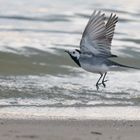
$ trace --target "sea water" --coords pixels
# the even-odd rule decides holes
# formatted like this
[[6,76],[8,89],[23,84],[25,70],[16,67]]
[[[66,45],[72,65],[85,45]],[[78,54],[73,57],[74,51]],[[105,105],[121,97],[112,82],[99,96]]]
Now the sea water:
[[140,67],[140,1],[138,0],[113,0],[104,1],[102,0],[56,0],[15,0],[13,1],[5,0],[0,2],[1,7],[0,10],[0,110],[4,111],[8,110],[16,112],[20,112],[20,110],[27,109],[31,111],[35,108],[37,108],[36,112],[39,116],[39,110],[51,109],[56,110],[51,112],[57,112],[57,116],[59,116],[58,110],[73,109],[79,110],[80,109],[100,108],[117,107],[122,107],[127,109],[134,107],[138,108],[140,105],[140,70],[118,71],[108,72],[107,76],[106,89],[102,85],[97,92],[95,84],[100,75],[87,72],[78,67],[64,51],[65,50],[78,49],[81,36],[90,16],[94,10],[100,10],[104,12],[108,18],[111,13],[115,13],[119,18],[116,28],[113,42],[112,43],[112,53],[118,55],[119,62],[132,66]]

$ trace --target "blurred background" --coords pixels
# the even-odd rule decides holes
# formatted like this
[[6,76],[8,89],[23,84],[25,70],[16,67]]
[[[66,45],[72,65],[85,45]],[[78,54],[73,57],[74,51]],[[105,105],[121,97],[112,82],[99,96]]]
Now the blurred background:
[[105,90],[102,86],[99,91],[96,91],[95,83],[99,77],[99,75],[86,72],[83,70],[77,67],[67,54],[65,54],[64,49],[73,49],[78,48],[82,33],[86,25],[91,14],[95,10],[99,10],[104,11],[107,17],[112,13],[116,13],[120,19],[116,27],[114,39],[112,45],[112,53],[116,54],[122,59],[121,61],[130,65],[134,65],[140,67],[140,0],[109,0],[107,1],[101,0],[35,0],[0,0],[1,9],[0,10],[0,108],[11,107],[16,107],[20,108],[27,107],[33,108],[34,107],[57,107],[61,108],[74,107],[115,106],[140,106],[140,71],[128,71],[124,72],[120,71],[116,72],[109,72],[107,76],[108,82]]

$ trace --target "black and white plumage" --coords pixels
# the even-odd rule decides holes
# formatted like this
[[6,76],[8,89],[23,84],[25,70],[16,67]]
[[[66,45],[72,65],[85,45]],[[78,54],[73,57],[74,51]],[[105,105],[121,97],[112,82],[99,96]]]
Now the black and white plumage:
[[101,11],[94,11],[90,18],[84,31],[82,35],[82,38],[80,42],[80,50],[68,51],[66,51],[77,64],[85,70],[94,73],[98,73],[101,75],[96,84],[97,89],[100,87],[98,86],[102,84],[105,88],[105,82],[108,80],[105,80],[105,77],[110,68],[116,66],[122,67],[133,68],[131,67],[122,65],[114,62],[109,59],[109,58],[118,56],[111,54],[111,44],[113,37],[115,29],[116,24],[118,21],[118,16],[117,18],[116,14],[111,14],[106,23],[105,22],[105,14],[102,14]]

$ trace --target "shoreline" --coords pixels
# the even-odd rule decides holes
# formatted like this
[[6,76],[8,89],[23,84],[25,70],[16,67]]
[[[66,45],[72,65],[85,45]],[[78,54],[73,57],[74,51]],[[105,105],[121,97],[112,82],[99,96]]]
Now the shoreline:
[[83,120],[140,120],[140,109],[139,107],[131,106],[129,107],[80,107],[71,107],[67,108],[61,107],[6,107],[0,108],[0,119],[39,119],[37,120],[46,119],[51,119],[66,120],[70,119]]

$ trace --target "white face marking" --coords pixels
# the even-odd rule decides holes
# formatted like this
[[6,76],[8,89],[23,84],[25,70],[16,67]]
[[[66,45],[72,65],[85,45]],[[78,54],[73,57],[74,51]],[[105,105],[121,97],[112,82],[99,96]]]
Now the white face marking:
[[69,51],[69,52],[72,56],[77,58],[78,60],[80,56],[80,53],[76,50],[72,50],[74,51]]

